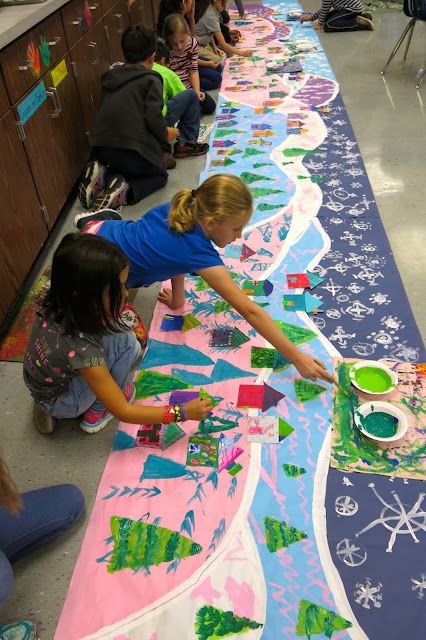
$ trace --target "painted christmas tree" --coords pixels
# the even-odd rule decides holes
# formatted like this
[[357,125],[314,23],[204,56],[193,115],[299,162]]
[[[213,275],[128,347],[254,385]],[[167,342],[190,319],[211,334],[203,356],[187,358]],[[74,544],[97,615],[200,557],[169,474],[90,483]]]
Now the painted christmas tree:
[[309,329],[292,324],[283,322],[279,320],[274,321],[278,327],[286,336],[293,344],[300,344],[316,338],[317,334]]
[[245,617],[240,617],[235,615],[230,611],[224,611],[212,606],[206,605],[199,609],[196,614],[195,631],[199,640],[214,640],[236,634],[240,634],[252,629],[262,628],[262,624]]
[[242,173],[241,172],[240,177],[245,183],[250,184],[257,181],[266,180],[271,180],[271,178],[258,174],[252,173],[254,172],[248,172],[246,171]]
[[167,391],[170,391],[178,389],[189,389],[193,386],[176,377],[164,374],[154,371],[148,371],[142,370],[138,375],[134,382],[136,390],[136,398],[139,399],[158,395]]
[[285,463],[282,466],[284,472],[287,477],[292,478],[297,477],[306,473],[306,469],[303,468],[293,464]]
[[346,629],[352,626],[351,622],[342,617],[330,610],[315,604],[306,600],[301,600],[299,604],[298,622],[295,630],[296,636],[306,636],[309,640],[312,635],[322,633],[328,638],[332,637],[333,632]]
[[219,432],[227,430],[238,427],[238,423],[234,421],[227,420],[216,416],[208,416],[199,422],[198,429],[199,433],[210,433]]
[[297,399],[299,403],[304,403],[315,399],[327,389],[323,386],[308,382],[303,379],[296,379],[294,382],[294,387]]
[[306,533],[288,525],[284,522],[280,522],[274,518],[266,516],[264,519],[265,527],[266,544],[269,551],[274,552],[282,548],[288,547],[292,544],[308,537]]
[[150,566],[185,558],[200,553],[202,549],[201,545],[175,531],[141,521],[134,521],[130,519],[116,516],[111,516],[111,530],[114,541],[114,551],[108,566],[108,572],[113,573],[122,569],[129,568],[135,570],[142,568],[149,569]]

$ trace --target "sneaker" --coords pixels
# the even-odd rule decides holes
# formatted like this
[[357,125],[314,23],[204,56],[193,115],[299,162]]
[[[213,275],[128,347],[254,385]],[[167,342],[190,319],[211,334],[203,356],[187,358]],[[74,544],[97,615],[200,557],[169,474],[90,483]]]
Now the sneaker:
[[34,402],[33,411],[33,421],[36,428],[39,433],[43,435],[47,435],[52,433],[54,429],[55,422],[55,418],[49,415],[38,405]]
[[122,220],[122,216],[116,211],[112,209],[102,209],[95,212],[90,212],[81,214],[77,214],[74,219],[74,225],[81,231],[85,228],[88,223],[92,222],[110,220]]
[[164,152],[163,155],[163,159],[166,170],[170,170],[175,168],[176,166],[176,161],[173,154],[169,152]]
[[106,410],[100,411],[96,411],[90,408],[84,413],[82,420],[80,424],[80,428],[84,431],[88,433],[96,433],[105,428],[114,417],[111,413]]
[[357,24],[361,27],[362,30],[370,30],[370,31],[374,30],[374,25],[371,19],[368,18],[363,15],[358,15],[356,19]]
[[86,167],[84,177],[79,188],[79,198],[81,203],[84,208],[89,209],[91,208],[98,194],[104,190],[105,186],[106,169],[96,160],[92,160]]
[[24,620],[22,621],[5,625],[0,627],[0,640],[37,640],[36,625],[29,621]]
[[127,383],[124,388],[123,391],[124,397],[125,395],[126,401],[130,404],[132,404],[135,398],[136,393],[136,389],[133,383]]
[[364,12],[360,14],[362,17],[366,18],[371,21],[372,21],[372,14],[367,12]]
[[119,209],[126,204],[126,196],[129,186],[123,176],[119,175],[114,175],[108,182],[103,192],[99,193],[93,205],[92,210],[94,211],[98,211],[102,209]]
[[174,157],[179,159],[183,158],[200,156],[206,154],[209,149],[209,144],[205,143],[186,143],[184,144],[176,143],[174,149]]

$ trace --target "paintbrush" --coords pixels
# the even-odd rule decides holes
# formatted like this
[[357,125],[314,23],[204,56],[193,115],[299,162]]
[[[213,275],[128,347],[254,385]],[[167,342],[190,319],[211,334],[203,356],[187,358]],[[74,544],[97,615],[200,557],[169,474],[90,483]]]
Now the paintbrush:
[[335,385],[336,388],[344,395],[348,398],[350,399],[350,395],[349,394],[339,383],[335,377],[330,377],[330,382]]

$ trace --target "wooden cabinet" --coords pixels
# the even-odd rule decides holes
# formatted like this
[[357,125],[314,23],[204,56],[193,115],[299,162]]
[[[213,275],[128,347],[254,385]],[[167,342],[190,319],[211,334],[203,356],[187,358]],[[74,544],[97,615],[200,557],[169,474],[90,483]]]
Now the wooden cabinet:
[[0,61],[8,94],[12,104],[19,100],[25,92],[35,85],[45,72],[54,65],[63,56],[67,49],[60,13],[58,12],[49,17],[38,26],[28,32],[0,51]]
[[47,229],[43,219],[37,194],[26,156],[18,135],[17,125],[13,113],[10,109],[0,120],[0,138],[2,142],[2,150],[0,156],[0,191],[2,195],[2,200],[0,210],[0,322],[3,320],[31,266],[47,237]]
[[100,22],[95,25],[93,29],[84,36],[70,51],[73,69],[79,93],[83,112],[85,131],[88,132],[92,131],[96,112],[101,102],[101,75],[109,68],[111,61],[107,39],[103,23]]
[[0,117],[2,117],[6,112],[9,108],[9,102],[1,75],[0,76]]
[[68,48],[70,48],[91,29],[102,17],[102,9],[99,0],[72,0],[62,8],[61,12]]
[[[22,122],[20,130],[48,228],[52,227],[64,204],[89,154],[88,144],[84,131],[81,109],[77,90],[68,54],[61,63],[63,67],[63,77],[58,85],[56,77],[49,73],[44,76],[39,84],[16,105],[17,120]],[[25,108],[35,91],[39,91],[42,97],[38,99],[37,107],[26,120]],[[46,95],[43,101],[43,90]]]
[[128,0],[128,4],[129,20],[131,25],[134,26],[139,25],[144,26],[148,26],[148,20],[146,7],[147,3],[147,0]]
[[129,16],[127,4],[127,0],[121,0],[104,16],[103,21],[107,36],[111,60],[113,62],[124,61],[121,46],[121,41],[122,35],[127,27],[129,26]]

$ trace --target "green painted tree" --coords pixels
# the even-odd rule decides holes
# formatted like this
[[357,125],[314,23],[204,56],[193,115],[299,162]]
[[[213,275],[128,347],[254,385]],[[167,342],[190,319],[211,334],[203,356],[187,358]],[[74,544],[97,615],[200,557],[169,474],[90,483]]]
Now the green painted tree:
[[202,551],[202,546],[188,538],[175,531],[141,521],[137,521],[117,516],[111,516],[111,530],[114,543],[114,551],[108,566],[108,572],[113,573],[126,568],[135,570],[141,568],[149,569],[150,566],[172,561],[176,559],[181,559],[198,554]]
[[317,334],[313,331],[309,329],[292,324],[280,321],[281,320],[274,320],[276,325],[286,336],[293,344],[300,344],[316,338]]
[[306,600],[300,600],[299,607],[298,620],[295,632],[297,636],[306,636],[309,640],[312,635],[322,633],[328,638],[332,637],[333,632],[343,630],[352,626],[351,622],[342,617],[330,610],[315,604]]
[[284,472],[287,477],[292,478],[297,477],[306,473],[306,469],[303,468],[293,464],[285,463],[282,466]]
[[294,382],[294,387],[297,399],[299,403],[304,403],[315,399],[327,389],[323,386],[308,382],[303,379],[296,379]]
[[240,174],[240,177],[245,183],[250,184],[257,181],[267,180],[271,180],[271,178],[258,174],[256,174],[252,172],[244,171],[244,172]]
[[280,522],[274,518],[266,516],[264,519],[266,543],[267,547],[270,552],[274,552],[282,548],[288,547],[292,544],[308,537],[306,533],[288,525],[284,522]]
[[252,629],[262,628],[262,624],[245,617],[240,617],[235,615],[230,611],[224,611],[212,606],[206,605],[199,609],[196,614],[195,631],[199,640],[214,640],[235,634],[240,634]]
[[134,382],[136,393],[136,398],[139,399],[158,395],[167,391],[193,388],[193,386],[174,376],[160,373],[155,371],[141,370]]

